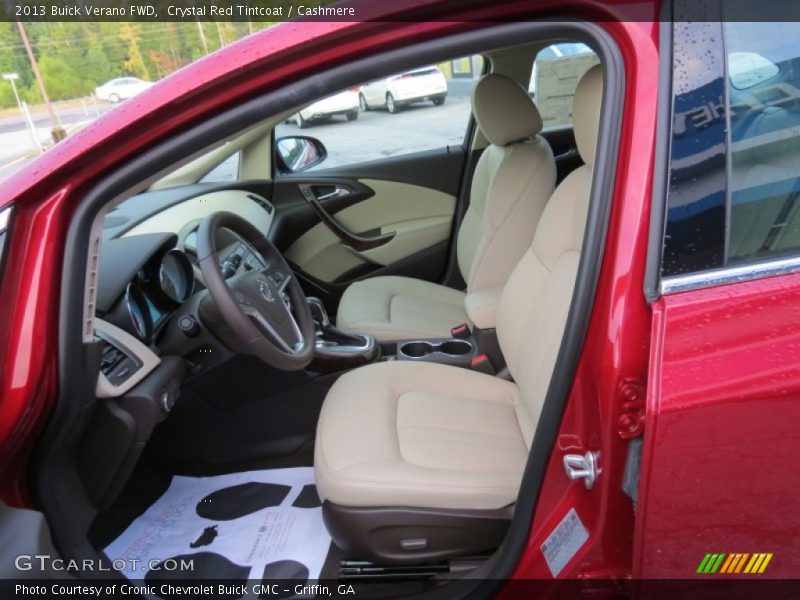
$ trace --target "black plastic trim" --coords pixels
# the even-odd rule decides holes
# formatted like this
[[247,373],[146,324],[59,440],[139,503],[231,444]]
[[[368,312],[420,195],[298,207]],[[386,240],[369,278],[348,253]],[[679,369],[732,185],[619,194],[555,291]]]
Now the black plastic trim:
[[671,2],[665,2],[659,29],[659,79],[656,145],[653,172],[653,181],[647,260],[644,281],[644,293],[648,302],[654,302],[660,295],[660,284],[662,253],[664,241],[666,214],[666,204],[669,176],[669,159],[671,152],[671,139],[670,130],[672,111],[672,43]]
[[3,274],[5,265],[6,243],[10,236],[13,225],[15,214],[14,206],[9,204],[0,209],[0,214],[7,213],[5,225],[0,231],[0,277]]

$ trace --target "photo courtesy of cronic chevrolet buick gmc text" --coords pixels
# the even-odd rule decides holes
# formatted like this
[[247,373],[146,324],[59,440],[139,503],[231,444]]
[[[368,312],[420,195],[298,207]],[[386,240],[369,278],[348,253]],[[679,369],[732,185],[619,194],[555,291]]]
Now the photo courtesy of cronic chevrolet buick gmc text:
[[3,578],[150,587],[147,595],[246,597],[281,595],[344,596],[351,585],[357,597],[531,598],[596,597],[790,597],[800,569],[797,455],[800,444],[800,20],[768,18],[738,0],[613,2],[518,1],[498,4],[421,0],[410,3],[355,2],[360,22],[288,22],[249,36],[173,73],[72,135],[4,183],[0,195],[0,573]]

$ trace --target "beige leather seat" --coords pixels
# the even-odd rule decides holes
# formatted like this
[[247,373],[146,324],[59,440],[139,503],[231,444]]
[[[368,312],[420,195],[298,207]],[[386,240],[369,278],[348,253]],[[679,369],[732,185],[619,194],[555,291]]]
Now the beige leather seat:
[[[470,530],[458,544],[434,548],[437,534],[419,521],[422,508],[429,524],[431,510],[441,519],[468,511],[496,511],[514,503],[561,342],[576,279],[586,221],[602,94],[602,70],[598,65],[587,72],[577,87],[573,108],[573,123],[578,149],[585,163],[560,184],[545,208],[533,238],[504,287],[497,312],[497,333],[513,382],[456,367],[437,364],[395,361],[365,366],[343,375],[329,391],[319,419],[315,451],[315,477],[329,528],[340,547],[376,560],[431,559],[457,549],[477,551],[484,548],[469,546]],[[407,534],[428,540],[428,549],[397,549]],[[389,517],[401,523],[381,522]]]
[[[498,74],[490,74],[479,80],[472,91],[472,109],[478,124],[490,144],[480,157],[473,177],[469,205],[458,233],[457,244],[458,266],[470,292],[501,287],[528,246],[544,206],[554,187],[556,174],[552,152],[547,142],[538,134],[542,127],[541,116],[526,91],[513,80]],[[351,284],[343,294],[338,311],[337,324],[340,328],[369,333],[381,341],[399,339],[449,337],[451,328],[469,321],[464,306],[465,293],[440,285],[406,277],[378,277]]]

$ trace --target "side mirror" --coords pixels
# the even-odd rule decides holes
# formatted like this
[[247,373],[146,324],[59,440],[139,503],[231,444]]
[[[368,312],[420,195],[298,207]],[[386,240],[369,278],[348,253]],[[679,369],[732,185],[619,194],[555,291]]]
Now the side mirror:
[[327,151],[322,142],[315,138],[306,136],[288,136],[277,139],[275,145],[275,153],[278,170],[282,173],[294,173],[301,172],[319,164],[327,158]]

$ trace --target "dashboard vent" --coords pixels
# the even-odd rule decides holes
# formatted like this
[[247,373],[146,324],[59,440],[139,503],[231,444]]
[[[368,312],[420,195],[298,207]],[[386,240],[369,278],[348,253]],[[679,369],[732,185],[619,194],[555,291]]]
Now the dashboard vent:
[[255,202],[265,210],[268,214],[272,215],[274,210],[274,206],[270,202],[259,196],[254,194],[247,194],[247,197]]
[[119,365],[121,361],[127,357],[124,352],[107,342],[106,341],[103,345],[100,369],[103,374],[107,376]]
[[100,370],[106,378],[112,385],[117,386],[121,384],[137,371],[140,365],[122,350],[106,340],[103,340],[102,353],[100,364]]

